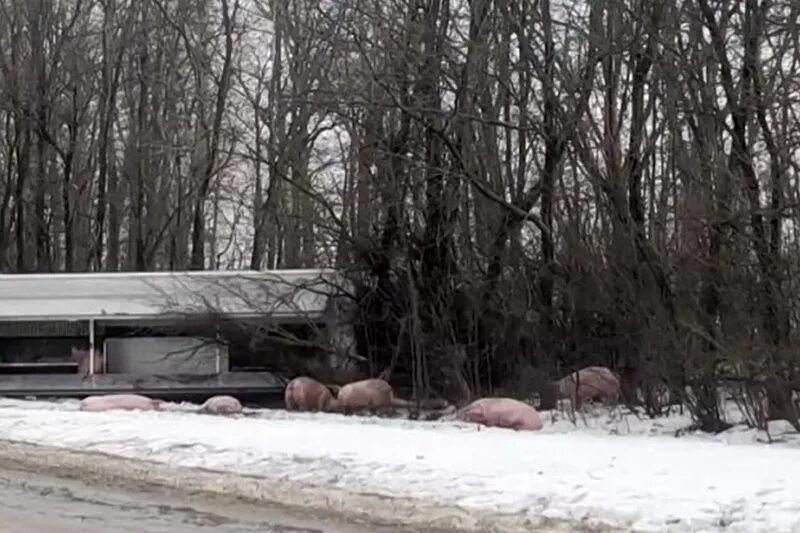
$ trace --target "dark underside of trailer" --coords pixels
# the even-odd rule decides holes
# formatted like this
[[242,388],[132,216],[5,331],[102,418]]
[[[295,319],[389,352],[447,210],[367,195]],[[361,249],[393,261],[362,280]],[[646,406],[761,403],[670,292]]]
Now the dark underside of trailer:
[[93,395],[135,393],[169,401],[182,401],[201,402],[214,395],[232,395],[247,404],[278,407],[282,405],[285,382],[280,376],[267,372],[225,372],[212,375],[141,375],[113,374],[89,376],[73,374],[9,374],[0,376],[0,397],[48,399],[53,398],[82,398]]

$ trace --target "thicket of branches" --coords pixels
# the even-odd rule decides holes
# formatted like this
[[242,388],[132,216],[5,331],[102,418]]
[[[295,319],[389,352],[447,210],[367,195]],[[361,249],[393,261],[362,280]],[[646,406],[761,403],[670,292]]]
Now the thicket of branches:
[[716,387],[724,377],[753,393],[768,380],[793,381],[798,333],[800,242],[798,177],[800,61],[800,4],[787,0],[586,1],[582,0],[71,0],[2,0],[0,7],[0,265],[5,271],[338,267],[358,272],[362,354],[392,366],[398,378],[450,397],[535,385],[550,376],[593,362],[619,368],[629,388],[640,387],[650,413],[659,412],[666,396],[688,403],[704,428],[721,425]]

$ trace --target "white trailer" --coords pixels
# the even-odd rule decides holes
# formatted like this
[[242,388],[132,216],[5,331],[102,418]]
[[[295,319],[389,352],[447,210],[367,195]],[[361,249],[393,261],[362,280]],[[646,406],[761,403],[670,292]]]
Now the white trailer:
[[[318,324],[338,351],[353,351],[352,330],[338,317],[340,307],[334,301],[344,285],[336,270],[289,270],[281,271],[222,271],[12,274],[0,275],[0,396],[84,396],[88,394],[131,391],[162,396],[217,394],[274,394],[283,390],[284,380],[269,372],[232,370],[226,345],[218,343],[213,326],[202,335],[155,335],[135,332],[168,327],[188,321],[216,317],[247,319],[265,317],[278,324]],[[98,355],[88,358],[88,367],[81,372],[70,350],[76,346]]]

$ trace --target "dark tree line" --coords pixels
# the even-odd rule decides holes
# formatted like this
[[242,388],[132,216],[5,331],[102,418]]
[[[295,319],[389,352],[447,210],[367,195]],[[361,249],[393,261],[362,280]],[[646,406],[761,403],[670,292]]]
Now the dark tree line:
[[740,385],[751,400],[767,380],[795,380],[798,338],[798,260],[800,256],[797,101],[800,76],[800,5],[787,0],[582,1],[524,0],[281,0],[1,0],[0,19],[0,269],[14,271],[341,267],[358,279],[360,352],[415,388],[452,397],[536,388],[544,379],[590,363],[618,368],[629,389],[639,388],[651,414],[663,407],[665,395],[689,404],[703,426],[711,429],[721,419],[716,390],[722,380]]

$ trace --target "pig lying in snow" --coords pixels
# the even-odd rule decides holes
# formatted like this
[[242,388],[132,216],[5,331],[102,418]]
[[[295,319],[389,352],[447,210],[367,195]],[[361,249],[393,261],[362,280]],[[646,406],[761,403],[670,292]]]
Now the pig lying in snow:
[[491,427],[506,428],[516,430],[527,430],[536,431],[543,428],[543,422],[539,413],[535,408],[521,401],[510,398],[500,397],[489,397],[476,400],[459,410],[456,414],[456,418],[463,421],[480,424]]
[[161,400],[152,399],[138,394],[111,394],[109,395],[91,396],[82,400],[80,406],[80,410],[85,411],[99,412],[113,410],[160,410],[162,404]]
[[377,378],[373,378],[349,383],[339,388],[337,396],[329,405],[329,410],[346,411],[371,409],[375,410],[395,407],[404,408],[411,407],[413,402],[396,398],[391,386],[387,381]]
[[218,395],[207,399],[200,409],[201,412],[213,414],[237,414],[242,412],[243,407],[239,400],[231,396],[225,395]]
[[335,402],[335,398],[331,389],[322,383],[312,378],[304,376],[293,378],[286,386],[284,396],[285,406],[287,410],[307,411],[325,411],[330,410]]
[[584,401],[598,401],[603,403],[612,404],[618,403],[621,396],[621,388],[619,378],[609,368],[598,366],[590,366],[579,370],[555,382],[559,398],[572,400],[574,408],[579,408]]

